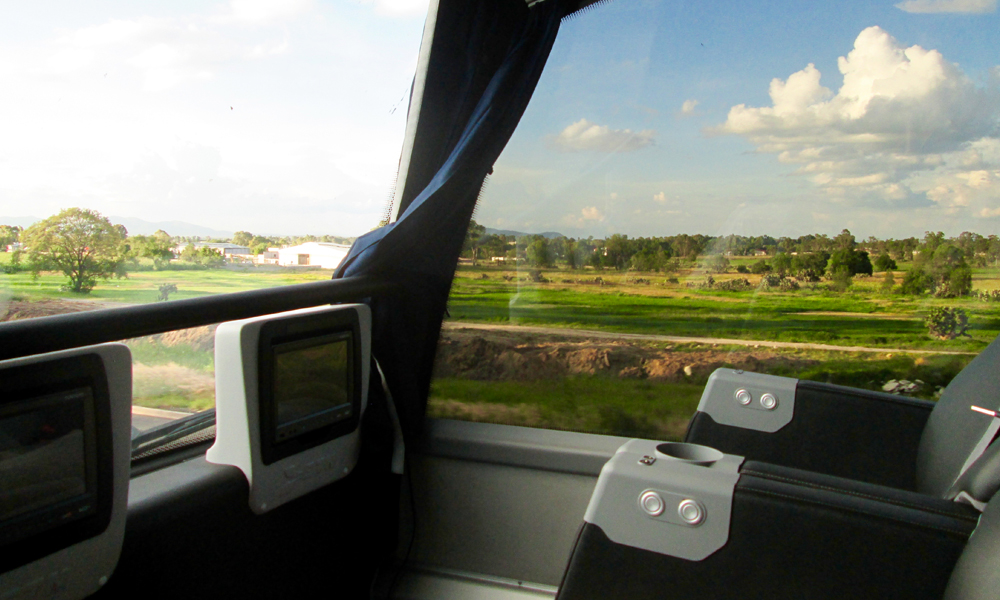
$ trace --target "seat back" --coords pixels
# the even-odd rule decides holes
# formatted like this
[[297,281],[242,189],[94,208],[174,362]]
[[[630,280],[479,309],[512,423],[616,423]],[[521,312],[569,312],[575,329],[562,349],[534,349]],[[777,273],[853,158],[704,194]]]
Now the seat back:
[[[1000,337],[998,337],[948,384],[934,409],[921,436],[916,465],[916,477],[917,491],[944,498],[967,466],[967,462],[984,437],[992,437],[988,430],[1000,427],[1000,420],[971,410],[973,405],[993,410],[1000,410]],[[984,446],[979,448],[978,454],[985,450]]]
[[979,523],[955,565],[949,580],[944,596],[944,600],[978,600],[995,599],[1000,588],[1000,500],[988,504],[980,519]]

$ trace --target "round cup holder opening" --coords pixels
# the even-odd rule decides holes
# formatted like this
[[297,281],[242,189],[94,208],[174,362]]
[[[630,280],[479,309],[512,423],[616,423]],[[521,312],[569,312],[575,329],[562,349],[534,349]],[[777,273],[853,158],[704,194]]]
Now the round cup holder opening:
[[664,442],[656,446],[656,453],[668,459],[678,460],[692,464],[706,466],[710,465],[722,459],[725,455],[718,450],[702,445],[679,442]]

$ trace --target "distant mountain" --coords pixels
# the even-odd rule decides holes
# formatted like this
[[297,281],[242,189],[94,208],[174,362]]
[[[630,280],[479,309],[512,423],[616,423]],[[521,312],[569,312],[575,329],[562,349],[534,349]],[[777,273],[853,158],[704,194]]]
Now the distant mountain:
[[181,221],[151,222],[132,217],[108,216],[111,223],[124,225],[128,231],[129,235],[150,235],[161,229],[172,236],[182,236],[187,237],[194,236],[218,238],[229,238],[233,235],[232,231],[217,230]]
[[39,217],[24,216],[22,217],[0,217],[0,225],[21,226],[19,227],[26,228],[36,222],[41,220]]
[[[161,229],[173,236],[194,236],[220,238],[232,238],[233,232],[213,229],[181,221],[151,222],[142,219],[131,217],[107,216],[112,223],[124,225],[128,231],[129,235],[150,235]],[[20,217],[0,217],[0,225],[10,225],[25,228],[43,219],[36,217],[28,216]]]
[[501,230],[489,228],[487,227],[485,231],[486,235],[503,235],[519,237],[530,235],[539,235],[548,239],[552,239],[561,237],[565,237],[563,234],[556,232],[549,231],[538,234],[533,234],[510,230]]

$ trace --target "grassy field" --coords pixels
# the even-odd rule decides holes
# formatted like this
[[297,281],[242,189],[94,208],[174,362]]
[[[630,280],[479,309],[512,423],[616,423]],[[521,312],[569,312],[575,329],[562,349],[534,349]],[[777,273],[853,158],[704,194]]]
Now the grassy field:
[[[54,273],[44,273],[35,279],[30,273],[0,274],[0,292],[5,296],[33,300],[45,298],[76,299],[134,304],[156,302],[159,296],[158,287],[163,284],[175,284],[179,290],[169,296],[171,300],[189,298],[213,294],[228,293],[330,279],[332,271],[322,270],[276,272],[248,267],[233,267],[228,269],[190,270],[140,271],[129,273],[127,278],[102,281],[88,294],[74,294],[62,290],[66,283],[66,276]],[[9,253],[0,253],[0,266],[9,259]]]
[[[730,292],[699,288],[710,274],[694,267],[674,274],[554,269],[541,270],[544,282],[532,281],[527,270],[461,265],[455,277],[449,304],[450,321],[548,326],[554,328],[733,339],[820,343],[839,346],[979,352],[1000,332],[1000,305],[970,299],[913,298],[882,292],[881,277],[857,278],[846,293],[831,292],[823,282],[791,292],[763,291]],[[498,381],[438,376],[432,387],[429,413],[435,416],[677,440],[696,405],[707,374],[670,381],[602,375]],[[155,302],[160,284],[171,283],[178,287],[171,300],[329,279],[331,271],[276,271],[247,268],[133,272],[125,279],[102,282],[89,294],[81,296],[64,291],[65,276],[46,273],[35,279],[28,273],[0,274],[0,298],[4,302],[19,301],[86,300],[108,305]],[[214,405],[214,363],[210,331],[129,341],[135,364],[135,402],[140,405],[197,411]],[[926,383],[919,396],[932,398],[937,387],[945,385],[972,357],[959,356],[864,353],[769,349],[771,355],[789,360],[767,363],[766,372],[875,389],[892,378],[920,379]],[[960,306],[970,315],[970,336],[948,341],[931,338],[922,319],[932,306]],[[662,348],[664,352],[697,354],[708,348],[733,355],[746,347],[704,344],[676,344]],[[1000,289],[1000,268],[974,271],[974,290]],[[716,282],[744,277],[757,286],[761,276],[711,273]],[[896,274],[897,286],[902,280],[905,263]],[[0,264],[10,256],[0,252]]]
[[[762,291],[728,292],[687,286],[701,284],[709,274],[693,269],[672,275],[678,282],[672,284],[664,274],[553,270],[542,270],[546,283],[527,281],[526,273],[487,267],[465,267],[459,269],[450,295],[449,312],[453,320],[539,325],[667,335],[815,343],[852,346],[980,352],[1000,331],[1000,303],[986,303],[969,298],[939,299],[928,297],[916,298],[881,292],[881,277],[857,278],[848,292],[831,292],[823,282],[792,292]],[[968,312],[971,326],[969,336],[947,341],[932,339],[922,321],[930,308],[937,306],[957,306]],[[974,289],[1000,289],[1000,270],[979,269],[974,275]],[[728,274],[711,276],[717,281],[745,278],[755,285],[761,276]],[[605,285],[592,283],[599,276]]]

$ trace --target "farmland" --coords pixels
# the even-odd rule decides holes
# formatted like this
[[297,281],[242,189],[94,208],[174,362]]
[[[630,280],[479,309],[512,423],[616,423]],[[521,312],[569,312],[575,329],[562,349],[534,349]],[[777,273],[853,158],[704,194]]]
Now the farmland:
[[[916,395],[929,399],[1000,332],[1000,304],[967,297],[949,299],[886,293],[880,277],[856,277],[847,292],[832,291],[825,282],[803,285],[796,291],[763,290],[760,275],[710,273],[697,263],[673,273],[554,268],[536,270],[460,265],[454,282],[428,412],[436,416],[662,438],[679,438],[711,370],[724,365],[876,389],[891,379],[919,379],[925,384]],[[61,291],[65,278],[59,275],[18,273],[0,276],[0,290],[10,318],[157,301],[159,284],[172,283],[178,287],[170,300],[327,279],[331,271],[266,270],[250,268],[133,272],[125,279],[104,281],[86,297]],[[160,408],[199,410],[214,405],[212,327],[129,341],[135,360],[135,403]],[[923,318],[935,306],[960,307],[969,314],[969,335],[946,341],[929,336]],[[973,269],[974,290],[1000,290],[1000,270],[993,268]],[[747,291],[724,291],[703,286],[709,276],[719,283],[743,277],[751,286]],[[684,343],[607,337],[619,333],[701,338]],[[469,329],[473,326],[540,326],[545,334],[506,329]],[[819,344],[816,348],[763,347],[754,341]],[[455,366],[477,364],[514,365],[490,372]],[[829,347],[866,347],[868,351],[840,351]],[[896,277],[900,280],[908,265],[903,263]]]

